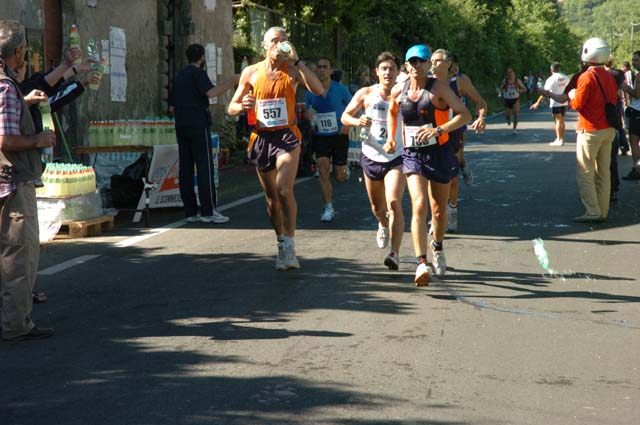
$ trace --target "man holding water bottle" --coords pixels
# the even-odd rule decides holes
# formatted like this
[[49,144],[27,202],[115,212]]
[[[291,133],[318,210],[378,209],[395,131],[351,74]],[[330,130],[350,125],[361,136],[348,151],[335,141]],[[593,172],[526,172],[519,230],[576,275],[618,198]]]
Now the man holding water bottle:
[[249,158],[256,167],[257,173],[265,195],[269,217],[277,237],[278,253],[275,264],[276,270],[284,270],[301,267],[296,256],[294,240],[297,215],[297,205],[293,189],[298,166],[302,136],[296,122],[296,88],[300,82],[313,94],[322,94],[323,86],[313,73],[298,56],[284,29],[279,27],[272,27],[264,34],[262,45],[265,51],[265,60],[246,67],[241,73],[239,85],[228,107],[228,114],[238,115],[245,111],[254,110],[257,118],[256,126],[251,134],[248,148]]
[[16,341],[47,338],[54,334],[54,329],[37,328],[31,319],[32,305],[32,291],[36,282],[39,258],[39,236],[35,185],[40,183],[42,171],[41,150],[55,145],[55,134],[50,130],[37,134],[28,106],[20,89],[17,74],[23,65],[26,51],[26,36],[24,26],[18,22],[3,20],[0,24],[0,274],[0,318],[3,340]]

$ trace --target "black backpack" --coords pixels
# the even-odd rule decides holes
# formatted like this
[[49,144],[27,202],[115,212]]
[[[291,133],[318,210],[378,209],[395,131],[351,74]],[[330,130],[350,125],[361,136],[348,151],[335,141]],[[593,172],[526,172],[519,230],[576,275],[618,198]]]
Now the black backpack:
[[622,125],[621,116],[615,104],[607,101],[607,98],[602,86],[595,72],[594,75],[602,93],[605,101],[605,114],[607,121],[612,128],[617,129],[622,129]]

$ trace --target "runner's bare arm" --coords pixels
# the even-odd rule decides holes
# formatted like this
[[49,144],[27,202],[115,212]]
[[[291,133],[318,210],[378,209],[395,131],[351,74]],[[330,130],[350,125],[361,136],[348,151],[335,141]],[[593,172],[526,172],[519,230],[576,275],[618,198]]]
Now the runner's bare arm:
[[520,79],[515,80],[517,81],[519,93],[523,93],[527,91],[527,90],[523,83]]
[[468,76],[462,74],[458,79],[458,86],[461,93],[468,96],[473,102],[475,106],[478,117],[471,125],[470,127],[478,133],[482,133],[484,131],[486,124],[485,120],[488,110],[487,104],[473,84]]
[[228,109],[228,113],[231,115],[238,115],[247,110],[253,108],[255,101],[255,97],[251,94],[252,88],[251,80],[256,71],[255,65],[251,65],[244,69],[240,77],[239,83],[234,95],[229,104]]
[[364,113],[359,116],[357,116],[360,111],[366,108],[364,101],[370,88],[366,87],[358,90],[347,106],[341,117],[342,124],[346,126],[371,126],[371,118],[367,117]]
[[324,88],[322,84],[314,72],[309,69],[303,61],[299,61],[297,65],[292,66],[295,71],[296,75],[296,80],[304,85],[306,89],[315,95],[320,95],[324,92]]
[[635,90],[633,87],[629,85],[625,82],[623,82],[620,86],[623,92],[627,94],[633,98],[640,98],[640,84],[636,83],[635,86]]
[[396,85],[392,90],[389,101],[389,106],[387,116],[387,141],[383,147],[384,151],[388,153],[394,153],[397,147],[396,145],[395,136],[397,129],[397,120],[399,108],[398,99],[402,89],[402,85]]

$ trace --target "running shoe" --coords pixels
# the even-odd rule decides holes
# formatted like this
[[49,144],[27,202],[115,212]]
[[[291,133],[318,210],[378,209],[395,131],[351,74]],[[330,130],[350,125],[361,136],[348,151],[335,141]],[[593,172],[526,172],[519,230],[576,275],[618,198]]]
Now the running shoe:
[[190,216],[186,218],[186,221],[189,223],[196,223],[200,221],[200,217],[197,215],[193,215],[195,216]]
[[278,245],[278,253],[276,258],[275,267],[276,270],[285,270],[287,269],[285,263],[285,249],[284,242],[278,242],[277,247]]
[[329,207],[327,206],[324,211],[320,218],[321,222],[330,222],[334,220],[335,214],[333,207]]
[[204,223],[211,223],[220,224],[228,222],[230,220],[229,217],[225,216],[221,214],[216,210],[214,208],[212,215],[208,216],[202,216],[200,217],[200,221]]
[[422,262],[417,265],[414,281],[416,286],[428,286],[430,281],[430,274],[428,265],[424,262]]
[[390,270],[394,270],[394,271],[399,269],[399,258],[397,254],[393,251],[391,251],[386,257],[384,260],[384,265]]
[[295,253],[295,246],[293,240],[290,240],[290,243],[284,242],[284,263],[285,269],[292,269],[290,268],[298,269],[301,267]]
[[460,170],[462,174],[464,183],[468,186],[472,185],[473,183],[473,176],[471,172],[470,168],[468,164],[463,165],[465,166],[460,165]]
[[444,276],[446,272],[446,261],[444,253],[444,250],[437,251],[433,248],[433,242],[431,246],[432,252],[432,264],[435,276]]
[[458,211],[457,206],[453,207],[449,204],[448,203],[447,210],[447,231],[453,233],[457,232],[457,217]]
[[517,135],[517,130],[515,129],[512,130],[512,135]]
[[564,141],[561,139],[557,139],[552,142],[549,143],[550,146],[562,146],[564,145]]
[[376,239],[378,248],[383,249],[387,247],[389,242],[389,228],[387,227],[388,228],[382,227],[379,223],[379,230],[378,228]]
[[627,180],[640,180],[640,173],[635,167],[631,169],[631,171],[626,176],[622,177],[622,179]]

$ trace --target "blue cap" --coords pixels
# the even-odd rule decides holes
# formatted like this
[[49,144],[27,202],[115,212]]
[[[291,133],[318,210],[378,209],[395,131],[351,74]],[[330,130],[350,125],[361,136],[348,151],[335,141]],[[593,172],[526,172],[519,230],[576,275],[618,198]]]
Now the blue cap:
[[408,49],[405,56],[405,61],[409,61],[410,59],[415,57],[419,58],[423,60],[429,60],[431,56],[431,52],[429,48],[424,45],[420,44],[421,45],[415,45]]

